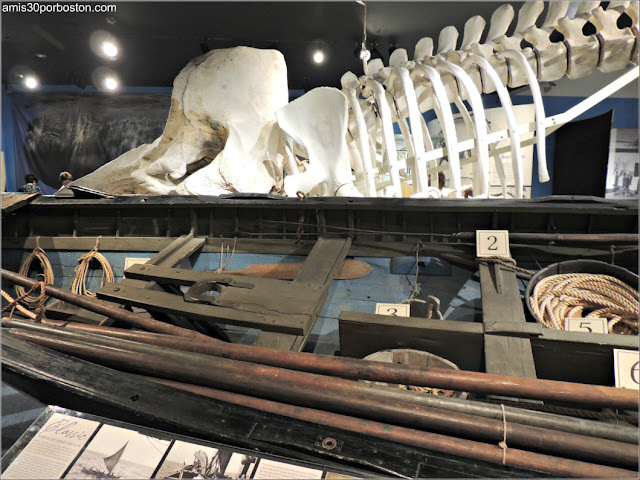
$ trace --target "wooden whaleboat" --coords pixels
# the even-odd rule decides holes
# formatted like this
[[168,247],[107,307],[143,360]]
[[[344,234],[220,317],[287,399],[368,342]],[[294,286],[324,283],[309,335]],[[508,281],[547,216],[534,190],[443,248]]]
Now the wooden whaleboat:
[[[57,286],[69,285],[76,257],[94,247],[100,235],[100,251],[112,260],[118,292],[99,289],[99,298],[152,312],[152,318],[214,337],[288,351],[313,351],[361,358],[376,351],[400,347],[424,350],[452,361],[464,371],[513,375],[532,367],[538,379],[599,385],[613,385],[613,349],[637,349],[637,340],[627,336],[548,331],[522,313],[522,324],[488,322],[487,311],[502,317],[508,288],[519,283],[501,270],[501,292],[486,293],[487,278],[495,280],[494,266],[480,265],[480,283],[457,261],[474,259],[474,241],[466,235],[481,229],[508,229],[512,236],[511,253],[524,266],[533,258],[542,266],[564,260],[587,258],[615,263],[635,272],[637,268],[637,203],[577,197],[511,201],[478,200],[471,203],[402,199],[294,199],[239,195],[226,198],[130,196],[107,199],[41,197],[3,217],[4,268],[16,271],[37,242],[52,257],[63,258],[55,265]],[[160,384],[149,374],[107,362],[103,364],[37,344],[10,333],[2,337],[3,380],[44,402],[164,431],[353,470],[360,475],[491,477],[555,476],[549,471],[468,457],[285,416],[209,397],[196,389],[187,391],[168,380]],[[184,300],[184,290],[195,283],[175,270],[217,269],[235,249],[236,271],[252,264],[286,261],[311,262],[315,272],[326,272],[319,293],[301,319],[293,309],[280,316],[282,323],[272,323],[268,312],[233,313],[213,323],[197,313],[206,307],[227,308],[225,296],[217,304],[202,302],[203,292],[192,291],[195,302]],[[409,317],[388,317],[371,314],[371,308],[386,290],[388,303],[399,303],[399,284],[411,285],[415,276],[441,301],[442,314],[456,295],[445,295],[444,289],[476,281],[477,299],[459,303],[460,319],[429,320],[419,301]],[[564,408],[578,420],[605,423],[610,412],[599,407],[502,396],[501,404],[556,415]],[[52,319],[124,327],[123,322],[105,322],[106,316],[58,303],[46,311]],[[171,305],[145,303],[135,282],[150,282],[149,274],[159,286],[147,290],[155,301],[156,292],[177,297],[182,283],[180,308],[189,307],[195,313],[189,318],[181,317]],[[360,278],[333,281],[344,257],[372,264],[372,272]],[[265,283],[253,277],[226,275],[227,282],[221,287],[258,291]],[[147,273],[134,266],[124,281],[124,257],[143,256],[156,259]],[[313,329],[316,323],[330,320],[340,325],[330,340]],[[517,344],[518,361],[497,352],[506,344]],[[634,412],[621,411],[622,431],[633,426]],[[495,405],[495,396],[476,394],[475,399]],[[606,467],[628,470],[630,465],[611,461]],[[271,294],[276,301],[287,292],[277,289]],[[294,292],[295,280],[286,284]]]

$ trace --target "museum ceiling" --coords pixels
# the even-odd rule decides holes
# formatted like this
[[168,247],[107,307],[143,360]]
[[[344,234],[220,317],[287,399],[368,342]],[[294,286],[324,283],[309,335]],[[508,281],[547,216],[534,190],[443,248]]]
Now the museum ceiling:
[[[361,76],[362,68],[358,55],[363,35],[364,6],[352,0],[323,2],[106,2],[117,6],[116,13],[3,13],[2,18],[2,80],[5,85],[16,81],[15,75],[26,69],[37,75],[41,85],[93,85],[99,67],[106,67],[117,75],[122,85],[165,87],[171,86],[175,77],[188,61],[208,50],[242,45],[281,50],[286,59],[290,89],[308,89],[318,86],[340,86],[340,77],[349,70]],[[392,48],[404,47],[412,58],[415,44],[421,37],[429,36],[436,40],[442,27],[454,24],[461,33],[467,19],[479,14],[488,21],[492,13],[502,2],[424,2],[368,1],[367,6],[367,47],[387,63]],[[115,59],[102,58],[92,50],[90,39],[97,32],[102,32],[112,36],[118,46],[118,53]],[[313,51],[324,50],[325,58],[321,65],[312,61]]]

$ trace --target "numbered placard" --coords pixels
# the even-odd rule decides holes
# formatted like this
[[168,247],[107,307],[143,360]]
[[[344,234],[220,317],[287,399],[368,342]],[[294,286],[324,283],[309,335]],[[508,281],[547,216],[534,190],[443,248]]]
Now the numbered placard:
[[145,264],[149,259],[150,258],[129,257],[125,258],[124,270],[125,270],[134,265],[141,264]]
[[573,331],[595,333],[608,333],[607,323],[607,319],[601,318],[565,318],[565,330],[569,331]]
[[476,235],[477,257],[482,257],[499,256],[510,257],[509,244],[509,230],[477,230]]
[[631,350],[613,349],[614,358],[615,380],[615,386],[618,388],[639,389],[639,381],[640,377],[639,366],[639,352],[637,351]]
[[411,305],[407,304],[376,303],[376,314],[383,315],[395,316],[408,317],[410,316],[410,306]]

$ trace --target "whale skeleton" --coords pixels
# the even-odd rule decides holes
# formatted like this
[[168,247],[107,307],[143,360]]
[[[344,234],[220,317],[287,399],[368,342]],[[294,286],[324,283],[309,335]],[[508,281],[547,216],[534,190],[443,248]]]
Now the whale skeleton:
[[[541,28],[535,25],[546,6],[541,0],[521,4],[512,36],[506,34],[516,14],[512,6],[505,3],[493,12],[484,44],[480,42],[487,22],[477,14],[466,22],[459,47],[457,28],[448,25],[439,33],[437,50],[429,36],[418,41],[411,61],[405,49],[395,49],[386,67],[380,59],[363,60],[364,76],[348,72],[341,77],[341,89],[320,86],[288,104],[287,99],[286,65],[280,52],[242,47],[212,51],[191,61],[175,79],[169,116],[163,135],[151,144],[137,147],[73,183],[111,193],[218,194],[233,192],[282,193],[286,195],[451,197],[462,197],[469,186],[462,183],[461,168],[471,163],[473,197],[489,197],[489,160],[494,159],[503,197],[523,198],[522,148],[536,143],[539,182],[549,181],[544,137],[638,77],[638,1],[611,1],[605,10],[598,2],[550,2]],[[624,70],[633,67],[616,80],[562,114],[546,117],[539,82],[581,78],[597,70],[607,73]],[[535,121],[529,124],[517,124],[508,88],[530,87],[535,109]],[[497,93],[507,125],[505,130],[489,131],[481,94]],[[442,130],[444,146],[435,146],[422,113],[433,110]],[[507,185],[503,154],[510,152],[514,184],[512,193]],[[406,151],[406,159],[399,156],[393,127],[397,122]],[[464,141],[456,130],[452,104],[462,116]],[[438,172],[448,172],[451,188],[439,189]],[[596,33],[584,35],[584,28],[589,22]],[[619,28],[621,17],[631,26]]]

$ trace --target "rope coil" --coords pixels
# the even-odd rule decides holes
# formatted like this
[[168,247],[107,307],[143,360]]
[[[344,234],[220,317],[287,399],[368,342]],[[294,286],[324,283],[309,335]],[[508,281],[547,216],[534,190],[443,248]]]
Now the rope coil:
[[639,312],[638,291],[619,279],[603,274],[575,273],[548,276],[537,283],[529,300],[532,311],[537,320],[548,328],[564,331],[566,318],[606,318],[609,333],[628,334],[638,335],[638,318]]
[[[18,273],[28,278],[30,267],[35,259],[40,263],[42,269],[42,273],[36,276],[43,276],[43,282],[47,284],[53,285],[54,281],[54,277],[53,270],[44,250],[40,247],[39,242],[40,237],[36,237],[36,246],[32,252],[22,265]],[[29,295],[35,289],[32,289],[27,292],[24,287],[17,285],[15,287],[17,297],[22,304],[29,309],[36,309],[40,304],[43,293],[42,291],[37,295]],[[49,297],[44,295],[44,301]]]
[[71,285],[71,290],[74,294],[94,297],[97,295],[89,291],[86,284],[87,280],[87,274],[91,263],[94,259],[99,262],[103,271],[100,287],[101,287],[106,283],[113,283],[115,279],[114,276],[113,271],[106,257],[98,252],[99,242],[101,237],[98,237],[94,248],[89,252],[81,256],[78,260],[79,264],[75,271],[75,276]]
[[[35,283],[30,289],[22,295],[14,299],[2,289],[2,296],[10,303],[2,309],[2,313],[11,308],[10,317],[8,318],[12,318],[14,311],[16,307],[23,313],[37,322],[41,322],[44,316],[45,311],[44,304],[47,297],[45,294],[45,282],[40,281]],[[35,309],[35,313],[33,313],[21,306],[20,302],[35,290],[39,290],[38,303]]]

